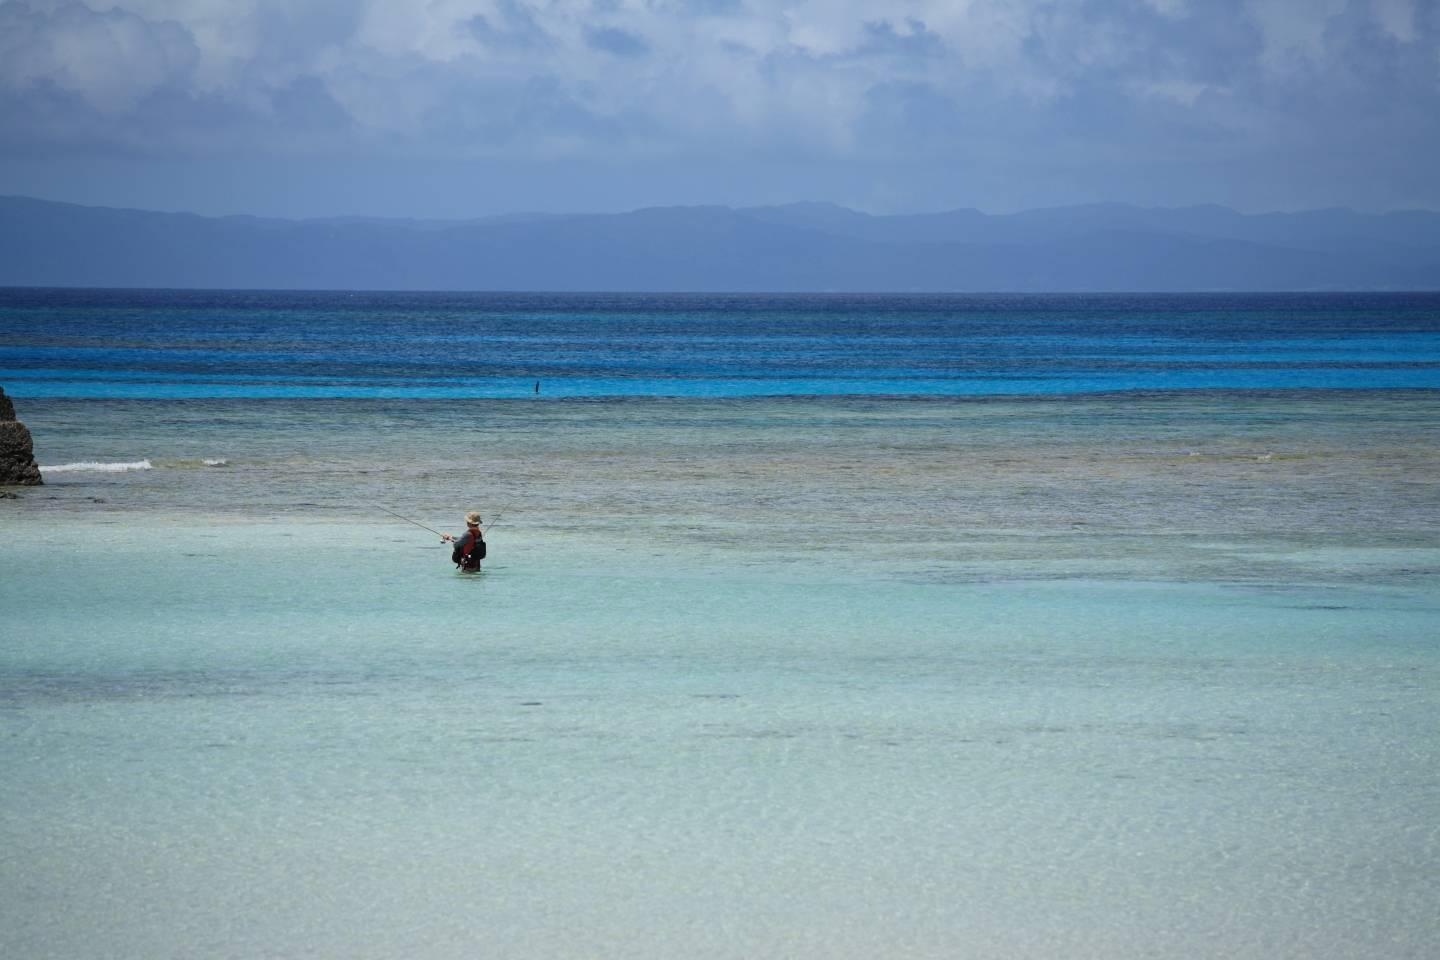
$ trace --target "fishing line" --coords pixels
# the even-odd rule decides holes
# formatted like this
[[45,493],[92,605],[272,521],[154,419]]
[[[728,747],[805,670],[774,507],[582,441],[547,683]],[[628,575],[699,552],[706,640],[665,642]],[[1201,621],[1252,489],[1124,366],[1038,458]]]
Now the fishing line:
[[445,539],[446,535],[427,526],[403,516],[377,504],[371,504],[371,506],[399,519],[416,526]]
[[483,529],[482,533],[488,533],[493,527],[499,523],[501,518],[508,512],[508,503],[505,508],[498,512],[493,520],[487,525]]
[[[370,504],[370,506],[405,522],[409,523],[445,539],[447,535],[418,522],[403,516],[377,504]],[[501,510],[491,522],[483,528],[482,533],[488,533],[508,511],[508,506]]]

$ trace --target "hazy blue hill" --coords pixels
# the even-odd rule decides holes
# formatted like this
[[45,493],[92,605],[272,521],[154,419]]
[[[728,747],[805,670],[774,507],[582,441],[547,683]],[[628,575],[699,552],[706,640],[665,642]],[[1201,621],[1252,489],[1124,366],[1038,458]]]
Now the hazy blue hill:
[[1375,215],[1343,209],[1249,216],[1218,206],[1164,209],[1100,203],[995,216],[968,209],[921,215],[873,216],[823,202],[752,208],[660,207],[606,215],[511,215],[466,221],[403,220],[351,217],[298,221],[248,217],[221,218],[88,207],[23,198],[0,198],[0,285],[232,288],[740,291],[1105,291],[1440,289],[1440,214],[1417,211]]
[[831,204],[810,204],[744,209],[743,213],[768,222],[807,227],[850,237],[890,242],[953,242],[1027,245],[1047,243],[1111,231],[1130,231],[1231,240],[1303,249],[1332,251],[1363,247],[1367,243],[1382,244],[1388,252],[1434,263],[1440,248],[1440,215],[1419,210],[1375,215],[1340,208],[1285,214],[1246,215],[1224,207],[1212,205],[1177,208],[1143,208],[1115,202],[1034,210],[1008,215],[987,215],[972,209],[918,215],[870,216]]
[[895,243],[992,242],[997,238],[987,235],[989,218],[977,210],[969,209],[930,214],[873,216],[829,203],[809,202],[770,207],[743,208],[740,213],[764,222],[812,229],[852,238]]

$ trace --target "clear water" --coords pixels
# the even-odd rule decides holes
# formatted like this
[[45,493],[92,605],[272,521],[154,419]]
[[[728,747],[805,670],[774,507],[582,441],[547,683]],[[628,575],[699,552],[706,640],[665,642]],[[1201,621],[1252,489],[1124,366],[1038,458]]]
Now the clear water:
[[[1034,390],[1006,365],[1013,341],[981,363],[1007,396],[880,389],[866,349],[816,333],[809,347],[786,346],[789,301],[669,315],[651,300],[621,323],[607,299],[553,321],[596,329],[574,374],[546,369],[539,399],[450,366],[456,349],[410,341],[403,320],[356,309],[348,349],[335,318],[277,319],[277,300],[231,305],[218,320],[200,295],[69,294],[65,305],[13,307],[0,331],[1,379],[33,433],[47,483],[0,507],[0,955],[37,958],[300,957],[1432,957],[1440,943],[1435,877],[1440,871],[1440,488],[1440,394],[1430,389],[1224,388],[1085,395],[1072,368],[1086,350],[1125,371],[1142,349],[1169,373],[1223,377],[1217,359],[1265,352],[1266,371],[1382,379],[1393,366],[1428,375],[1434,306],[1263,303],[1222,334],[1139,301],[1076,300],[1081,327],[1023,311]],[[497,521],[483,575],[454,575],[435,536],[374,509],[377,504],[444,531],[472,506]],[[621,367],[663,366],[650,348],[698,321],[724,344],[711,372],[678,342],[668,372],[634,375],[637,396],[579,399]],[[905,327],[886,366],[943,366],[981,334],[954,328],[926,347]],[[385,380],[358,397],[268,396],[270,388],[334,389],[299,377],[297,344],[316,343],[327,384]],[[762,354],[815,388],[782,398],[722,386],[754,382]],[[870,318],[860,307],[806,324],[917,324],[905,301]],[[523,335],[534,314],[516,313],[511,352],[528,364],[554,350]],[[456,400],[428,397],[425,377],[455,377]],[[224,341],[205,362],[161,348]],[[267,336],[268,361],[228,353]],[[412,321],[425,337],[444,322],[425,308]],[[641,320],[657,328],[648,342],[626,339]]]

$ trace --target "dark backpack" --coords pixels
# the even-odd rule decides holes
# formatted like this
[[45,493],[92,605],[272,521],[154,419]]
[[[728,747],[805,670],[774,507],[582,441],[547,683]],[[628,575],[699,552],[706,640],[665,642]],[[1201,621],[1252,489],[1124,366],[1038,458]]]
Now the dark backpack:
[[480,561],[486,557],[486,546],[482,533],[477,530],[473,535],[466,531],[471,540],[464,548],[460,547],[458,543],[452,553],[452,560],[464,571],[475,571],[480,569]]

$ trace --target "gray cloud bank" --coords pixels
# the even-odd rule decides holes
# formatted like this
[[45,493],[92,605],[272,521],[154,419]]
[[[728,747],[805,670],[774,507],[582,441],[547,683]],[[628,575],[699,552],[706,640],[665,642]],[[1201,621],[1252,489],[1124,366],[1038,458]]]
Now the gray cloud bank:
[[[966,204],[998,210],[1107,197],[1159,203],[1221,202],[1251,210],[1346,204],[1372,209],[1440,206],[1440,12],[1431,0],[907,0],[878,5],[847,0],[765,3],[742,0],[153,0],[2,0],[0,15],[0,190],[217,210],[228,202],[271,213],[365,212],[472,213],[504,209],[622,208],[649,202],[761,202],[826,196],[873,210],[937,209]],[[406,179],[426,179],[429,188],[395,186]]]

